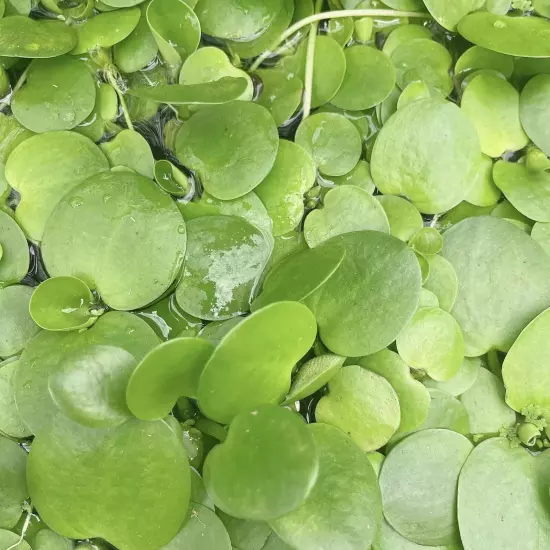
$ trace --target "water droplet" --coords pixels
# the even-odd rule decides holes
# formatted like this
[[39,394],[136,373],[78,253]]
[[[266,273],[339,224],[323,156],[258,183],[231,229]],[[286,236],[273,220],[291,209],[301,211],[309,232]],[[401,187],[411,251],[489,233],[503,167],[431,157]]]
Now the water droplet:
[[494,22],[493,25],[495,28],[501,29],[506,27],[506,23],[505,22],[501,20],[498,20]]
[[76,208],[80,207],[83,203],[84,202],[82,198],[78,196],[76,197],[74,197],[70,202],[71,207]]
[[183,234],[185,233],[186,229],[184,225],[180,225],[179,227],[178,225],[177,231],[178,229],[178,233]]
[[104,205],[105,204],[107,204],[112,197],[111,195],[105,195],[103,198]]

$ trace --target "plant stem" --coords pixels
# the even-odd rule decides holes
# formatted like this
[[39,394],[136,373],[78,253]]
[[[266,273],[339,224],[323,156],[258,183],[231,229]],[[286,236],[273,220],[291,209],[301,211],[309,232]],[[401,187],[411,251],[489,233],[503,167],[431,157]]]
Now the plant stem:
[[0,103],[0,112],[4,111],[4,108],[10,105],[14,94],[22,87],[26,80],[28,71],[31,64],[29,64],[19,78],[16,84],[9,95]]
[[355,9],[353,10],[339,10],[314,14],[299,21],[290,27],[273,42],[269,49],[259,56],[250,67],[250,72],[255,71],[264,61],[270,57],[281,43],[303,28],[313,23],[329,19],[351,17],[398,17],[421,18],[430,18],[431,16],[425,13],[391,10],[377,9]]
[[[314,64],[316,43],[319,21],[315,21],[310,27],[306,51],[304,88],[303,101],[303,121],[311,114],[311,108],[313,88]],[[321,11],[323,0],[316,0],[315,11],[316,14]]]
[[126,102],[124,96],[124,94],[120,88],[116,79],[111,70],[105,70],[105,75],[109,83],[115,90],[118,96],[122,109],[127,128],[134,131],[134,127],[130,117]]

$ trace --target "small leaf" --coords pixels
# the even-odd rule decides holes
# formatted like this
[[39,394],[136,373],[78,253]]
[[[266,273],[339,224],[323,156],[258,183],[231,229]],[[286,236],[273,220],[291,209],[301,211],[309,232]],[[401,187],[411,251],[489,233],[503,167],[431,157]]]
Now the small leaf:
[[441,250],[443,246],[443,240],[440,233],[435,228],[429,227],[423,227],[410,239],[408,244],[417,252],[425,256],[432,256],[438,254]]

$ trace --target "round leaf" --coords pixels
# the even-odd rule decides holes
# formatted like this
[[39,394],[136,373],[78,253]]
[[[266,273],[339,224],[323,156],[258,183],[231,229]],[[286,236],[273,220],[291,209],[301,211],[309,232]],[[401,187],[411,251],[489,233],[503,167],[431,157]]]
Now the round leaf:
[[401,416],[398,396],[388,381],[382,377],[357,365],[343,367],[329,382],[329,393],[320,400],[315,410],[315,417],[318,422],[334,426],[350,436],[355,443],[365,452],[376,450],[386,444],[399,427]]
[[[374,145],[371,164],[372,175],[376,185],[383,194],[406,195],[422,213],[438,213],[449,209],[458,204],[466,195],[474,182],[473,178],[478,166],[480,155],[479,141],[475,129],[463,113],[454,105],[434,99],[425,99],[405,106],[396,113],[391,118],[383,127]],[[448,139],[441,140],[441,128],[446,128]]]
[[[274,164],[279,143],[277,130],[274,120],[266,109],[259,105],[240,101],[204,107],[183,125],[176,138],[176,152],[179,159],[184,165],[197,172],[205,189],[216,198],[227,200],[237,198],[252,190],[268,175]],[[212,149],[212,143],[216,143],[216,147]],[[254,127],[254,132],[249,131]]]
[[238,413],[265,403],[276,403],[282,400],[287,393],[290,386],[290,374],[297,361],[302,358],[312,345],[316,335],[316,325],[314,316],[305,305],[294,302],[279,302],[259,310],[246,318],[226,334],[217,347],[206,365],[200,379],[198,394],[199,406],[206,416],[220,423],[228,423]]
[[210,452],[204,464],[204,481],[208,492],[217,507],[238,518],[256,520],[274,519],[295,510],[309,495],[317,479],[319,462],[314,440],[302,418],[288,409],[272,405],[263,405],[254,410],[241,413],[234,418],[225,441]]
[[[170,286],[175,278],[182,263],[186,240],[185,225],[177,207],[168,195],[164,193],[150,180],[132,173],[113,172],[95,176],[76,187],[63,198],[50,218],[45,228],[42,250],[45,265],[51,276],[75,276],[82,279],[91,288],[96,289],[107,305],[120,310],[130,310],[145,306],[161,296]],[[142,268],[146,261],[149,268],[144,272]]]
[[455,432],[437,429],[419,432],[408,437],[391,451],[384,462],[380,477],[380,483],[385,517],[392,527],[406,538],[418,544],[432,546],[453,544],[460,541],[456,509],[457,488],[460,471],[473,447],[465,437]]
[[520,95],[520,113],[521,123],[526,133],[536,146],[543,150],[547,155],[550,154],[550,131],[543,122],[550,112],[550,102],[547,95],[550,91],[550,75],[546,74],[542,74],[534,77],[527,83]]
[[5,528],[14,528],[22,514],[22,505],[29,494],[27,487],[26,474],[27,453],[16,443],[10,440],[0,436],[0,527]]
[[525,326],[550,305],[550,285],[547,275],[550,269],[550,258],[541,252],[540,246],[521,230],[506,221],[491,217],[483,216],[465,220],[450,228],[445,234],[442,255],[453,265],[459,281],[458,294],[452,312],[462,329],[465,341],[465,355],[470,356],[479,356],[492,349],[507,351]]
[[32,434],[23,421],[17,407],[15,400],[14,380],[15,374],[19,364],[19,360],[8,360],[0,364],[0,432],[15,438],[25,438],[31,436]]
[[154,420],[161,419],[168,415],[175,405],[178,398],[182,396],[195,398],[198,390],[200,376],[206,363],[214,349],[214,345],[202,338],[177,338],[162,344],[150,352],[139,364],[133,372],[128,384],[126,395],[129,408],[134,415],[143,420]]
[[382,512],[379,487],[374,471],[366,455],[341,431],[331,426],[320,424],[311,424],[307,428],[313,437],[319,457],[319,472],[317,481],[309,497],[303,505],[289,514],[271,521],[271,525],[279,536],[293,547],[303,550],[340,550],[344,548],[351,550],[362,550],[368,547],[374,540],[382,519]]
[[480,8],[483,3],[478,0],[457,0],[451,4],[442,4],[437,0],[424,0],[424,3],[432,16],[441,26],[450,31],[455,31],[458,23],[468,14]]
[[511,77],[514,70],[514,61],[512,57],[488,50],[479,46],[473,46],[464,52],[456,62],[454,72],[461,79],[475,71],[485,69],[493,69],[498,71],[507,79]]
[[423,380],[424,385],[430,388],[438,389],[456,397],[462,394],[474,385],[477,379],[481,368],[481,362],[479,358],[464,358],[464,359],[458,372],[455,376],[445,381],[438,381],[430,379]]
[[443,240],[439,231],[432,227],[424,227],[412,236],[408,244],[414,250],[424,256],[433,256],[440,252],[443,246]]
[[262,82],[262,90],[258,98],[257,102],[269,110],[275,121],[277,126],[281,126],[290,119],[297,110],[302,99],[303,88],[303,84],[298,76],[289,74],[279,69],[262,69],[255,72]]

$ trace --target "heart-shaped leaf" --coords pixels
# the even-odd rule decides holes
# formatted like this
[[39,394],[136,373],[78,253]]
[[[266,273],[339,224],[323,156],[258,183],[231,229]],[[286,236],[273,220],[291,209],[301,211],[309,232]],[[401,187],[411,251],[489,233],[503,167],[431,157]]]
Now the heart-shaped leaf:
[[0,436],[0,527],[12,529],[17,523],[22,514],[22,504],[29,495],[27,487],[26,474],[27,453],[16,443],[6,438]]
[[[33,136],[19,145],[9,157],[6,167],[6,179],[21,195],[21,201],[17,208],[16,219],[30,240],[40,241],[43,235],[44,227],[52,212],[63,196],[80,183],[94,174],[108,170],[109,166],[107,160],[101,151],[91,140],[74,132],[62,131]],[[64,159],[63,163],[59,162],[60,157]],[[66,154],[71,150],[71,156]]]
[[[109,306],[122,310],[130,310],[145,306],[161,296],[172,284],[182,264],[186,241],[185,225],[175,203],[151,181],[137,174],[120,172],[112,172],[94,176],[75,188],[63,198],[48,221],[44,234],[42,250],[45,265],[51,276],[76,276],[98,292]],[[149,267],[145,275],[139,267],[146,259]]]
[[[383,127],[374,146],[371,163],[372,175],[376,185],[382,193],[386,194],[407,196],[422,213],[435,213],[447,210],[458,204],[466,196],[474,181],[473,177],[477,170],[480,156],[479,142],[475,129],[467,118],[455,105],[435,99],[418,100],[398,110]],[[449,139],[441,141],[440,127],[446,127]]]
[[319,247],[329,249],[345,250],[344,260],[334,274],[307,302],[316,316],[322,342],[334,353],[345,356],[356,357],[376,353],[391,343],[409,322],[417,308],[421,283],[421,274],[414,252],[402,242],[383,233],[372,231],[363,231],[334,237]]
[[[179,160],[187,167],[197,172],[205,189],[214,197],[225,200],[237,198],[252,190],[268,175],[274,164],[279,142],[277,130],[274,120],[266,109],[259,105],[241,101],[217,105],[205,106],[183,125],[176,138],[176,152]],[[217,143],[215,150],[210,146],[213,142]],[[254,133],[250,132],[250,128],[255,128]]]
[[208,492],[217,507],[238,518],[257,520],[265,520],[277,518],[298,508],[308,496],[316,482],[319,469],[319,460],[314,440],[302,418],[288,409],[272,405],[263,405],[251,411],[239,413],[232,422],[225,442],[213,449],[206,459],[204,467],[204,481]]
[[456,513],[457,486],[460,472],[473,447],[466,437],[448,430],[430,429],[411,435],[398,444],[387,456],[380,475],[380,483],[385,518],[395,530],[408,539],[418,544],[432,546],[453,544],[460,541],[459,528]]
[[199,318],[209,320],[222,320],[244,313],[248,310],[253,291],[259,280],[271,252],[270,243],[262,231],[244,220],[233,216],[207,216],[194,219],[187,223],[188,245],[181,279],[176,291],[176,297],[179,304],[185,311]]
[[[317,481],[309,497],[303,505],[293,512],[270,522],[277,534],[294,548],[305,550],[340,550],[344,548],[358,550],[368,547],[374,540],[382,519],[380,491],[374,471],[365,453],[360,450],[349,437],[334,427],[321,424],[311,424],[307,428],[313,437],[319,457],[319,472]],[[286,550],[286,546],[282,548],[276,546],[275,550]]]
[[324,199],[324,208],[312,211],[307,217],[304,224],[304,233],[306,241],[310,247],[314,248],[333,237],[346,233],[369,230],[378,231],[385,233],[390,233],[389,223],[383,208],[377,200],[361,188],[353,186],[342,186],[329,190]]
[[29,311],[29,303],[34,290],[28,286],[14,285],[6,288],[0,289],[0,310],[2,313],[0,316],[0,358],[7,358],[18,354],[25,348],[28,343],[40,330],[31,317]]
[[32,296],[29,306],[30,313],[35,323],[43,329],[56,331],[75,330],[85,328],[94,323],[98,319],[89,312],[95,298],[88,287],[82,280],[72,277],[54,277],[43,282],[37,287]]
[[312,345],[315,338],[317,329],[314,316],[306,306],[295,302],[277,302],[257,311],[240,322],[225,335],[215,350],[205,367],[200,379],[198,395],[199,406],[206,416],[220,423],[228,423],[240,412],[249,410],[258,405],[282,401],[290,388],[290,374],[297,361],[302,358]]
[[399,427],[401,417],[398,395],[386,379],[357,365],[343,367],[329,382],[329,394],[321,398],[315,410],[315,417],[318,422],[334,426],[350,436],[355,443],[365,452],[376,450],[386,444]]
[[100,537],[122,549],[152,550],[168,543],[177,533],[186,515],[190,492],[190,476],[187,458],[183,445],[169,426],[162,421],[152,422],[128,421],[114,429],[87,428],[58,417],[51,429],[39,435],[34,441],[28,462],[27,479],[32,500],[42,519],[59,534],[76,539]]
[[160,345],[144,357],[132,374],[126,392],[128,405],[133,414],[143,420],[155,420],[165,418],[174,407],[178,398],[182,396],[196,398],[200,377],[206,363],[214,350],[214,346],[206,340],[199,338],[176,338]]
[[[451,312],[463,330],[466,356],[479,356],[492,349],[507,351],[526,325],[550,305],[550,286],[547,275],[550,269],[550,258],[541,252],[540,246],[521,230],[506,221],[491,217],[483,216],[465,220],[450,228],[445,234],[442,255],[453,265],[459,281],[458,295]],[[487,277],[489,271],[493,276]]]

